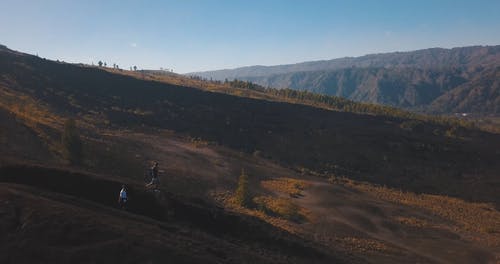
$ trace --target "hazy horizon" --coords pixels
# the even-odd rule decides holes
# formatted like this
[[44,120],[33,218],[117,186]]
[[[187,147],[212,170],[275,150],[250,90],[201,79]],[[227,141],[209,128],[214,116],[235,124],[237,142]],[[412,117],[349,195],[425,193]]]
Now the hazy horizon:
[[81,2],[51,1],[20,1],[0,0],[3,8],[0,12],[0,43],[12,49],[38,55],[49,59],[94,64],[101,60],[110,65],[114,63],[125,69],[135,65],[139,68],[150,69],[168,68],[180,73],[224,69],[257,65],[265,66],[297,63],[309,61],[362,56],[367,54],[417,50],[429,48],[448,48],[481,45],[500,45],[500,18],[497,14],[500,9],[500,1],[477,1],[473,3],[466,1],[423,1],[417,2],[383,1],[213,1],[154,1],[150,2],[114,1],[103,3],[96,1]]

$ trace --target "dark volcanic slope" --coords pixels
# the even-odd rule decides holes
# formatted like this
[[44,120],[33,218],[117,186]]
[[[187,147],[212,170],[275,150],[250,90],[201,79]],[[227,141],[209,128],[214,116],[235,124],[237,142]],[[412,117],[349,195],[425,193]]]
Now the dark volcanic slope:
[[[369,55],[353,58],[346,58],[323,61],[308,62],[290,65],[268,66],[254,66],[227,70],[193,73],[194,75],[221,80],[234,78],[251,81],[264,86],[305,90],[331,95],[339,96],[359,101],[372,102],[407,108],[424,110],[432,104],[432,112],[447,113],[457,111],[481,113],[498,114],[498,109],[487,106],[490,102],[481,97],[475,97],[474,104],[462,96],[453,97],[441,95],[450,94],[463,94],[463,86],[476,86],[478,82],[489,83],[490,87],[474,88],[485,90],[484,93],[491,89],[498,90],[498,83],[494,82],[495,78],[491,72],[498,75],[500,63],[500,46],[477,46],[471,47],[448,49],[429,49],[410,52],[401,52]],[[489,100],[499,100],[498,94],[489,94],[495,96]],[[460,107],[452,107],[448,105],[460,105]]]
[[304,167],[322,172],[326,171],[370,181],[423,192],[440,193],[476,200],[499,202],[497,194],[500,140],[498,135],[454,129],[419,122],[382,117],[330,111],[301,105],[264,101],[202,91],[196,89],[142,80],[110,73],[103,70],[53,62],[8,51],[0,51],[0,86],[29,96],[50,107],[53,112],[65,115],[78,116],[93,120],[107,119],[110,126],[125,128],[148,126],[168,129],[248,152],[258,151],[264,156],[291,167]]
[[0,168],[0,232],[0,263],[162,263],[166,260],[175,263],[291,263],[345,263],[333,252],[326,253],[311,247],[296,237],[259,220],[251,217],[229,213],[202,205],[186,202],[167,193],[159,198],[145,191],[142,186],[126,180],[131,198],[128,211],[116,210],[116,191],[124,180],[40,167],[10,166]]

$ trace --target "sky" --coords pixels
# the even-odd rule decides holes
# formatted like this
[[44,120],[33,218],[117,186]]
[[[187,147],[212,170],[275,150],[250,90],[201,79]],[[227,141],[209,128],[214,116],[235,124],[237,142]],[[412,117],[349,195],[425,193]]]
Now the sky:
[[448,48],[475,45],[500,45],[500,0],[418,0],[261,0],[186,0],[172,1],[108,0],[104,1],[84,0],[79,1],[41,0],[0,0],[0,43],[10,48],[49,59],[92,64],[96,64],[99,60],[125,68],[135,65],[140,69],[171,69],[179,73],[230,68],[253,65],[275,65],[396,51],[408,51],[436,47]]

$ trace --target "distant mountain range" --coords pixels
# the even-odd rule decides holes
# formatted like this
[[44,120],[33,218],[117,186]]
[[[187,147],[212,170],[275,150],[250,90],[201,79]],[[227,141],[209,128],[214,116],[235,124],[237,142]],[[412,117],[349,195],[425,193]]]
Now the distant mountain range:
[[191,73],[189,74],[218,80],[235,79],[250,81],[265,86],[277,88],[288,88],[344,97],[353,100],[383,104],[431,113],[439,113],[470,112],[484,114],[500,114],[500,45],[496,46],[476,46],[448,49],[436,48],[407,52],[399,52],[352,57],[320,61],[305,62],[296,64],[272,66],[252,66],[233,69]]

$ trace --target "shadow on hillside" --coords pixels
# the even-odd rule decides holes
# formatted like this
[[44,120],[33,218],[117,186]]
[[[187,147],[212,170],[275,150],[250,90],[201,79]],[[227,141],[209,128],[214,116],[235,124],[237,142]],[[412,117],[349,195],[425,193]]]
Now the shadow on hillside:
[[95,175],[88,175],[77,172],[50,168],[22,165],[24,166],[0,166],[0,182],[20,184],[30,186],[45,191],[71,196],[82,202],[89,201],[104,206],[117,208],[118,193],[122,184],[126,184],[129,190],[130,201],[127,211],[131,213],[154,219],[162,222],[166,221],[186,224],[193,228],[198,229],[219,237],[230,238],[261,246],[281,252],[286,252],[290,255],[319,260],[330,260],[339,261],[332,256],[307,245],[309,243],[283,230],[278,229],[254,217],[230,213],[201,201],[190,201],[164,192],[162,200],[157,199],[154,194],[145,190],[143,186],[128,182],[123,182],[115,178],[105,178]]

